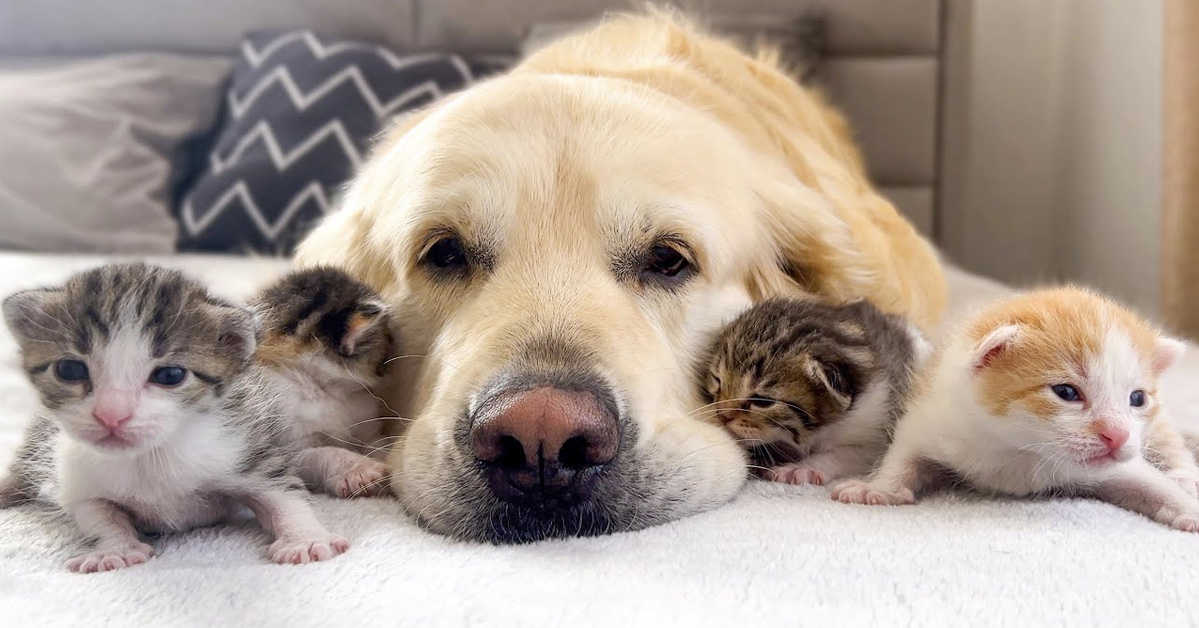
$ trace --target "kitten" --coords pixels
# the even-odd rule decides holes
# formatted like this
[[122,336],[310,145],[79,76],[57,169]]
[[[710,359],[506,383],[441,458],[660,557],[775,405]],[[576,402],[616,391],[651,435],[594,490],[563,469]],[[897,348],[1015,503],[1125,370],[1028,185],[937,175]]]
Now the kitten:
[[300,475],[310,487],[343,498],[361,495],[377,495],[385,490],[386,469],[383,463],[361,454],[377,451],[385,417],[379,417],[379,399],[371,392],[381,384],[394,344],[387,307],[377,293],[339,270],[325,267],[292,272],[263,291],[251,304],[260,317],[264,335],[255,357],[283,393],[282,399],[296,436],[305,448],[298,460]]
[[921,333],[900,317],[885,314],[865,300],[838,306],[807,300],[775,300],[759,303],[727,326],[719,337],[705,376],[705,392],[713,410],[728,430],[750,451],[752,464],[762,466],[760,475],[779,482],[823,484],[841,476],[866,473],[886,448],[891,427],[902,410],[913,376],[931,350]]
[[177,272],[140,264],[120,264],[79,273],[60,287],[22,291],[3,300],[4,317],[19,345],[22,364],[45,406],[31,425],[6,478],[0,482],[0,505],[9,506],[29,501],[45,501],[60,507],[95,546],[67,562],[68,569],[82,572],[106,571],[143,563],[155,553],[138,533],[176,532],[225,520],[241,505],[249,507],[275,539],[269,550],[270,559],[283,564],[328,559],[348,549],[348,541],[327,531],[314,514],[302,483],[293,470],[294,443],[277,404],[252,360],[258,334],[252,313],[210,295],[203,286]]
[[1070,287],[1030,292],[999,304],[969,320],[953,333],[929,370],[906,415],[899,420],[893,441],[877,471],[867,481],[853,480],[836,487],[832,497],[846,503],[913,504],[918,492],[946,472],[982,491],[1017,496],[1048,494],[1093,496],[1183,530],[1199,531],[1199,471],[1155,394],[1159,375],[1179,358],[1185,345],[1162,335],[1132,313],[1100,295]]

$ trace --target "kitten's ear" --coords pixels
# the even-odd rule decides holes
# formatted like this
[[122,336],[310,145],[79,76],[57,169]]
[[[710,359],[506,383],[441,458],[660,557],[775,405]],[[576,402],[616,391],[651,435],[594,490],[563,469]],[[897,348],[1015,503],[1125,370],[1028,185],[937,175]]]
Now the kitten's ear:
[[1151,367],[1155,375],[1160,375],[1178,361],[1186,351],[1186,344],[1179,340],[1165,336],[1160,336],[1157,341],[1157,344],[1151,357]]
[[26,339],[46,339],[57,327],[56,320],[49,310],[58,303],[63,293],[57,289],[33,289],[16,293],[4,299],[2,307],[6,325],[16,337]]
[[809,366],[809,375],[824,386],[829,394],[840,406],[842,411],[849,409],[853,402],[855,391],[851,380],[847,373],[834,364],[823,362],[811,362]]
[[255,312],[249,308],[230,307],[220,307],[220,335],[218,341],[222,348],[227,349],[241,359],[247,359],[252,356],[260,340],[261,326]]
[[377,299],[365,302],[358,306],[347,322],[346,331],[341,340],[339,350],[342,355],[348,357],[354,356],[362,343],[378,333],[385,331],[389,319],[387,305]]
[[1019,326],[1014,324],[1001,327],[993,331],[981,340],[972,353],[972,368],[976,372],[984,368],[995,358],[1008,348],[1019,336]]

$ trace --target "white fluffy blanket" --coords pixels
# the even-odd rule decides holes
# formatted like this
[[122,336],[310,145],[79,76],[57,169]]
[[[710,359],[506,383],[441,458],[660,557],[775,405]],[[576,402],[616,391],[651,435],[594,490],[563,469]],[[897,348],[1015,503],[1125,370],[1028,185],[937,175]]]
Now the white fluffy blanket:
[[[350,552],[327,563],[280,567],[263,561],[266,537],[250,524],[202,530],[156,542],[160,556],[144,566],[104,574],[72,575],[62,568],[73,547],[65,530],[29,508],[0,511],[0,626],[404,626],[839,625],[1188,625],[1199,616],[1199,536],[1171,530],[1106,504],[1085,500],[993,501],[956,493],[933,497],[912,508],[873,508],[842,505],[829,500],[826,489],[752,482],[732,504],[708,513],[639,532],[513,547],[496,547],[456,542],[422,532],[387,498],[341,502],[318,497],[320,517],[354,543]],[[0,336],[0,463],[6,463],[37,400],[19,371],[11,337]],[[192,271],[231,296],[243,295],[284,268],[279,261],[177,256],[164,262]],[[0,293],[56,281],[97,259],[0,254]],[[1164,394],[1184,421],[1199,424],[1199,352],[1193,352],[1171,376]],[[1004,295],[1003,287],[953,270],[951,318],[977,303]]]

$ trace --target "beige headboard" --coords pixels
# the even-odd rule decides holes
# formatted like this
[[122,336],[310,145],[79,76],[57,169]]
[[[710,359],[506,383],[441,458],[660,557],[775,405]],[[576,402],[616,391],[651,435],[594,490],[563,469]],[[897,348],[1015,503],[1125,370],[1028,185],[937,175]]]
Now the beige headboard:
[[[760,16],[784,21],[819,15],[824,21],[827,55],[820,70],[830,95],[848,114],[863,147],[871,174],[879,186],[923,231],[935,237],[943,228],[952,228],[952,211],[959,183],[956,171],[963,157],[957,100],[961,58],[968,42],[967,2],[956,0],[682,0],[683,9],[710,16]],[[232,54],[247,31],[307,28],[326,34],[381,42],[402,50],[439,49],[461,52],[514,52],[534,24],[588,19],[605,11],[636,6],[629,0],[203,0],[7,0],[0,2],[0,55],[78,55],[137,50]]]

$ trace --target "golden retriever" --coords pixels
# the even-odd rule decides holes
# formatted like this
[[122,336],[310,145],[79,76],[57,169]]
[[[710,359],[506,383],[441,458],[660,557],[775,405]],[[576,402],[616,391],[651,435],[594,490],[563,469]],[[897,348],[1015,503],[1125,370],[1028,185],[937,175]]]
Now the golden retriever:
[[468,539],[513,542],[641,528],[711,508],[731,499],[746,478],[746,460],[733,439],[704,416],[696,370],[720,325],[756,301],[776,295],[810,294],[833,300],[867,299],[928,329],[939,321],[946,292],[937,254],[870,184],[843,119],[811,91],[800,87],[766,53],[754,58],[670,15],[653,14],[610,18],[596,28],[546,47],[503,76],[481,83],[398,122],[381,140],[336,213],[327,217],[297,251],[299,265],[335,264],[376,287],[394,307],[401,347],[385,398],[406,419],[389,456],[392,487],[410,513],[431,531]]

